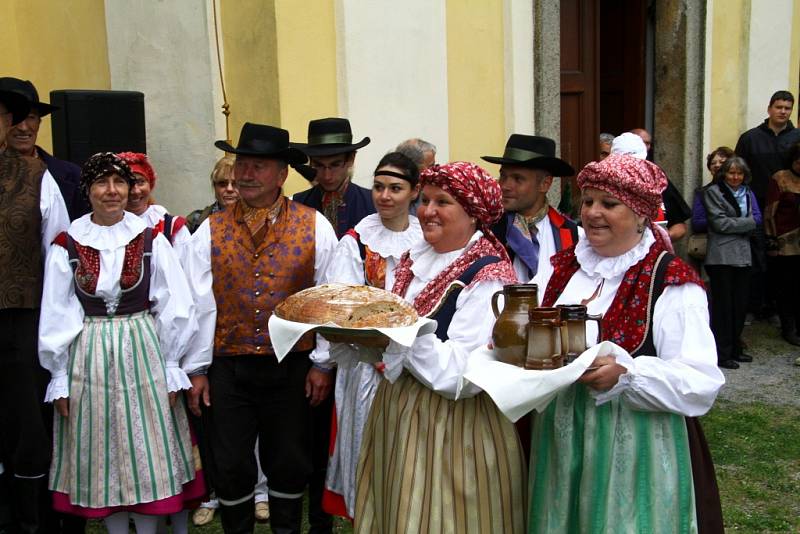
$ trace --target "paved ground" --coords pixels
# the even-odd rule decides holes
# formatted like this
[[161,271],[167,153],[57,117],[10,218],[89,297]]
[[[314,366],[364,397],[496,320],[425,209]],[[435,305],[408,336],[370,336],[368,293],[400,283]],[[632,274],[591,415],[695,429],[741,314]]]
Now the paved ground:
[[754,360],[752,363],[741,363],[739,369],[735,370],[722,369],[727,381],[718,398],[740,403],[758,401],[770,404],[800,406],[800,367],[794,365],[795,358],[800,357],[800,347],[795,347],[783,341],[777,328],[765,322],[756,322],[751,326],[746,326],[743,337],[748,346],[746,352],[752,355]]

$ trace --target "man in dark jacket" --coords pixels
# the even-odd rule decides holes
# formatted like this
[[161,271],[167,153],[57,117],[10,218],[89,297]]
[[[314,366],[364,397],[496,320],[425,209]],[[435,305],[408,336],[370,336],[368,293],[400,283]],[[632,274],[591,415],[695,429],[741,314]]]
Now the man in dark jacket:
[[42,160],[54,178],[65,201],[69,215],[70,222],[89,212],[89,207],[79,190],[80,167],[73,163],[55,158],[36,144],[38,133],[42,118],[58,108],[48,103],[40,101],[38,92],[32,82],[10,77],[0,78],[0,88],[21,94],[27,99],[30,105],[30,111],[25,119],[11,128],[7,135],[6,140],[8,146],[23,155],[37,158]]
[[349,120],[342,118],[325,118],[310,121],[308,128],[308,144],[294,144],[310,158],[310,168],[315,170],[316,185],[310,189],[293,195],[294,200],[320,211],[333,226],[339,239],[366,216],[375,212],[370,190],[351,183],[352,174],[357,150],[369,144],[370,140],[367,136],[357,143],[352,143],[353,137]]
[[761,124],[741,134],[735,148],[735,153],[745,159],[750,168],[752,176],[751,187],[763,213],[768,183],[774,173],[786,167],[785,158],[789,148],[793,144],[800,141],[800,130],[796,129],[789,118],[792,112],[794,103],[794,96],[788,91],[777,91],[772,96],[767,110],[768,116]]
[[[735,148],[735,154],[745,159],[751,171],[751,180],[750,185],[762,213],[765,208],[767,188],[772,175],[776,172],[787,167],[785,158],[791,145],[800,141],[800,130],[796,129],[789,119],[793,109],[794,97],[791,92],[782,90],[774,93],[771,98],[767,109],[768,117],[759,125],[741,134]],[[769,317],[773,313],[776,288],[772,286],[774,281],[767,276],[770,266],[770,261],[766,256],[766,242],[762,224],[758,225],[751,237],[751,245],[753,264],[751,287],[748,310],[751,314],[762,317]]]

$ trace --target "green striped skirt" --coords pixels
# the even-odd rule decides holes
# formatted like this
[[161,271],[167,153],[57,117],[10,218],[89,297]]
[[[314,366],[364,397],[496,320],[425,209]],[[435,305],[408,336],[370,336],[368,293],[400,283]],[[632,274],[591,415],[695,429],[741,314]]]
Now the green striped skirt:
[[487,394],[482,393],[475,397],[454,401],[438,395],[406,373],[393,384],[381,380],[367,423],[357,473],[357,490],[355,510],[355,533],[452,533],[465,534],[505,533],[510,534],[524,532],[526,507],[525,462],[517,433],[512,423],[501,414]]
[[68,495],[71,504],[89,508],[102,508],[152,502],[182,493],[182,485],[194,478],[194,468],[188,422],[182,403],[171,409],[169,404],[165,368],[152,316],[147,312],[115,317],[85,317],[83,330],[70,347],[69,364],[69,417],[55,415],[54,454],[50,474],[50,489]]
[[689,533],[697,531],[691,464],[685,419],[681,416],[669,413],[634,411],[618,398],[598,408],[585,386],[577,384],[560,393],[542,413],[533,414],[530,471],[530,488],[529,533]]

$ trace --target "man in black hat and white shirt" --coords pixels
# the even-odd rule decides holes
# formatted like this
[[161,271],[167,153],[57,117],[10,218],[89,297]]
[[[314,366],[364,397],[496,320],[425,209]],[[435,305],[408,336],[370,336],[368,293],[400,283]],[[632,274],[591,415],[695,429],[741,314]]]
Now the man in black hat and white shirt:
[[6,140],[8,146],[23,155],[41,159],[45,164],[55,180],[63,197],[68,209],[70,220],[74,220],[89,212],[89,207],[79,190],[80,172],[80,167],[72,162],[61,160],[52,156],[36,144],[42,118],[59,108],[48,103],[40,101],[38,92],[32,82],[11,77],[2,77],[0,81],[0,90],[6,90],[15,92],[24,96],[30,105],[30,110],[27,117],[12,127],[7,135]]
[[367,136],[357,143],[352,143],[353,137],[349,120],[342,118],[326,118],[309,121],[308,129],[308,144],[293,144],[309,157],[311,166],[316,172],[316,185],[310,189],[293,195],[294,200],[316,209],[325,215],[336,231],[337,238],[340,238],[366,216],[375,212],[370,190],[351,183],[354,164],[357,150],[369,144],[370,140]]
[[[39,532],[44,530],[42,502],[47,502],[47,476],[50,459],[50,442],[40,405],[44,397],[37,351],[38,321],[42,287],[44,258],[54,237],[70,226],[66,207],[56,184],[42,162],[22,155],[11,148],[0,148],[0,461],[3,467],[1,484],[6,487],[11,500],[13,517],[9,532]],[[5,140],[9,129],[26,118],[31,108],[26,98],[15,92],[0,89],[0,140]]]
[[566,162],[555,156],[555,142],[551,139],[539,136],[513,134],[509,137],[503,156],[483,156],[482,160],[501,165],[499,180],[503,197],[504,215],[491,230],[506,247],[519,280],[538,284],[540,291],[544,290],[553,270],[550,260],[552,255],[576,243],[583,231],[576,224],[548,204],[547,195],[553,181],[553,176],[572,176],[575,170]]
[[213,478],[224,530],[227,534],[254,531],[254,488],[257,476],[253,450],[258,437],[261,466],[269,481],[270,522],[273,532],[300,533],[302,514],[302,498],[312,470],[311,451],[311,409],[327,397],[332,389],[332,375],[323,362],[312,363],[309,358],[315,339],[304,336],[280,363],[274,355],[267,324],[275,306],[288,296],[320,282],[338,242],[330,223],[318,212],[283,196],[282,189],[289,167],[305,163],[306,155],[290,145],[288,131],[270,126],[245,123],[236,148],[221,140],[214,145],[236,155],[234,173],[240,197],[236,204],[205,219],[184,249],[183,264],[195,296],[200,332],[180,364],[193,381],[189,406],[197,414],[202,403],[211,452]]

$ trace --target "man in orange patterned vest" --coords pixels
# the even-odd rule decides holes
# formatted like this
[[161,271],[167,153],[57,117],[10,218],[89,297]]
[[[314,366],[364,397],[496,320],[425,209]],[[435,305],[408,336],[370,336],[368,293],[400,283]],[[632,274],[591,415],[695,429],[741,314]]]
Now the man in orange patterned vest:
[[301,532],[302,497],[311,472],[311,408],[326,398],[332,389],[332,376],[325,362],[310,362],[313,337],[303,337],[279,364],[270,341],[267,322],[275,306],[288,296],[319,282],[337,245],[335,231],[321,213],[285,197],[281,188],[287,177],[289,165],[302,165],[307,157],[290,145],[288,131],[270,126],[245,123],[236,148],[221,140],[214,145],[236,155],[234,173],[240,197],[236,204],[204,221],[185,248],[184,265],[195,295],[201,331],[181,364],[199,370],[193,373],[190,407],[196,414],[202,412],[209,443],[212,473],[225,533],[254,532],[254,486],[258,475],[253,451],[258,436],[260,463],[269,483],[270,521],[273,532]]

